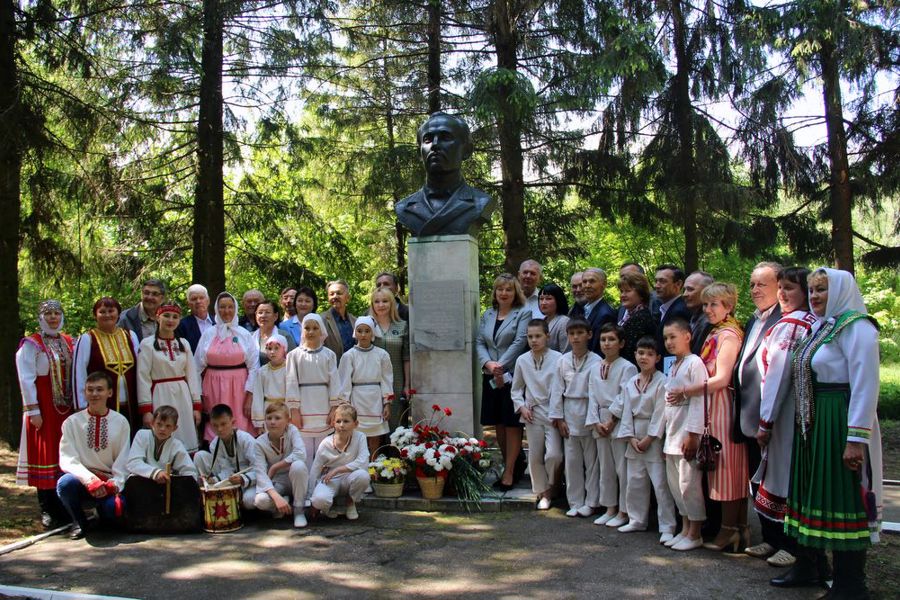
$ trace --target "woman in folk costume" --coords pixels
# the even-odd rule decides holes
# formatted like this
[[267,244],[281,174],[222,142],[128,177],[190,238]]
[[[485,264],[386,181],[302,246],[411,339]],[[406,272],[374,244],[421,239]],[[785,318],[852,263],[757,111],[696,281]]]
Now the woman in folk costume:
[[151,427],[154,410],[164,405],[172,406],[177,412],[179,425],[173,436],[181,441],[187,451],[192,454],[198,450],[197,427],[200,423],[201,399],[201,388],[192,351],[186,338],[175,338],[175,330],[180,320],[181,310],[177,305],[165,304],[156,309],[157,331],[155,335],[142,340],[138,360],[138,401],[144,427]]
[[88,374],[98,371],[106,371],[113,379],[113,394],[108,403],[110,409],[121,413],[129,422],[132,439],[143,424],[138,408],[136,384],[137,360],[139,349],[139,341],[134,332],[117,326],[122,305],[115,299],[110,297],[102,297],[93,305],[93,312],[96,322],[96,326],[80,336],[75,345],[73,361],[73,390],[77,411],[87,407],[87,402],[84,396],[84,388]]
[[59,466],[59,446],[63,421],[73,412],[71,373],[73,343],[71,338],[61,332],[64,320],[62,307],[58,300],[46,300],[39,305],[38,316],[40,331],[23,338],[16,354],[16,363],[23,404],[23,419],[16,477],[17,484],[36,487],[44,527],[49,528],[70,520],[56,494],[56,483],[61,474]]
[[[250,402],[245,391],[245,386],[250,371],[258,366],[259,347],[252,339],[249,332],[238,324],[236,297],[227,292],[222,292],[217,296],[215,304],[215,326],[206,330],[198,343],[195,359],[198,373],[202,373],[202,409],[208,413],[216,404],[226,404],[231,408],[237,428],[252,434],[255,430],[250,419]],[[204,431],[204,439],[212,440],[216,435],[208,421]]]
[[776,528],[764,528],[764,542],[745,551],[748,555],[767,559],[773,566],[790,566],[794,561],[794,541],[782,532],[790,479],[791,452],[794,428],[795,402],[793,389],[790,385],[790,362],[791,346],[808,334],[817,318],[809,311],[807,284],[808,269],[791,266],[778,274],[778,301],[783,315],[764,335],[760,350],[755,354],[759,372],[763,374],[761,389],[760,422],[756,438],[763,452],[761,464],[751,480],[756,490],[754,497],[754,508],[762,516],[780,526]]
[[800,547],[795,565],[784,577],[794,582],[827,578],[821,557],[824,550],[833,550],[834,584],[827,597],[835,599],[868,599],[865,578],[865,561],[867,548],[879,538],[882,504],[882,460],[880,431],[876,413],[879,391],[879,350],[877,325],[869,316],[854,278],[849,272],[819,267],[808,278],[810,308],[817,318],[810,335],[802,340],[794,350],[791,362],[792,380],[797,401],[791,466],[792,472],[785,521],[785,532],[796,540]]
[[[716,282],[705,288],[701,295],[705,314],[712,328],[703,345],[700,356],[706,367],[709,378],[706,384],[710,434],[721,442],[722,448],[716,469],[707,473],[710,500],[722,502],[722,523],[719,533],[713,541],[704,545],[707,549],[722,550],[730,548],[732,552],[744,547],[749,539],[749,529],[747,525],[748,461],[747,449],[744,444],[735,442],[733,434],[733,392],[731,386],[733,369],[738,357],[743,337],[742,329],[734,317],[734,310],[737,300],[737,290],[733,284]],[[704,388],[690,390],[694,394],[704,394]]]

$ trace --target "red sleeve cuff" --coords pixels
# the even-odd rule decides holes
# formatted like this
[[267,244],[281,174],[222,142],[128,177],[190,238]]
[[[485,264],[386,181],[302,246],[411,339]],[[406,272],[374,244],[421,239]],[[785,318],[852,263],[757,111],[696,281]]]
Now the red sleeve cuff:
[[773,428],[774,422],[771,422],[760,419],[758,428],[764,431],[769,431]]
[[139,413],[143,415],[144,414],[149,414],[153,412],[153,408],[152,404],[141,404],[143,405],[139,405]]
[[192,410],[195,411],[202,411],[202,405],[200,402],[196,402],[192,404]]

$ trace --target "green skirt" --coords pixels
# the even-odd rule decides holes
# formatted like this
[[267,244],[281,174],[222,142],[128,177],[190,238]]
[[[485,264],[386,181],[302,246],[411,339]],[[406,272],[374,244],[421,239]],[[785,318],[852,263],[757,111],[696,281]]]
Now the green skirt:
[[792,463],[792,476],[785,518],[785,532],[797,540],[800,545],[819,549],[849,551],[866,549],[870,544],[870,529],[864,501],[865,491],[862,486],[859,472],[847,469],[843,463],[843,453],[846,445],[849,391],[842,386],[817,386],[815,393],[815,416],[807,440],[802,440],[799,427],[794,432]]

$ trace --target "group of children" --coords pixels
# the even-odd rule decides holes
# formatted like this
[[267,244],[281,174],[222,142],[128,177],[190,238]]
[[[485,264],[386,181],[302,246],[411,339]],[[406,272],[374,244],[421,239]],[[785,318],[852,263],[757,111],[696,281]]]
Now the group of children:
[[[528,459],[533,489],[538,497],[537,509],[548,510],[564,462],[568,517],[589,517],[601,506],[607,509],[593,523],[616,528],[622,533],[647,530],[651,486],[657,501],[660,543],[675,550],[691,550],[701,546],[700,528],[706,517],[701,472],[693,461],[703,429],[703,395],[684,395],[684,388],[701,389],[708,375],[700,358],[690,352],[691,331],[689,323],[677,318],[663,328],[665,349],[676,358],[667,376],[656,367],[661,358],[654,337],[639,339],[634,357],[637,367],[620,355],[625,343],[623,330],[612,322],[599,329],[602,357],[588,350],[592,332],[587,321],[572,318],[565,329],[571,350],[563,355],[547,347],[549,331],[545,321],[536,318],[528,323],[527,339],[530,350],[517,359],[511,395],[526,430],[529,447]],[[682,517],[683,529],[676,535],[675,506]]]

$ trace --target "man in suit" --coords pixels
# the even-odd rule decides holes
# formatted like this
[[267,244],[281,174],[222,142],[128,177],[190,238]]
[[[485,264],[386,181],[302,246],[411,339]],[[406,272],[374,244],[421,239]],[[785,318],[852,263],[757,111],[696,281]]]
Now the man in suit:
[[607,282],[607,274],[600,268],[589,268],[582,272],[582,285],[581,289],[585,302],[583,309],[584,318],[591,327],[592,336],[589,342],[589,350],[603,356],[599,349],[600,329],[603,325],[609,322],[615,322],[616,318],[615,312],[603,298]]
[[409,306],[401,301],[399,293],[399,281],[397,276],[391,272],[383,271],[376,276],[376,290],[386,286],[394,295],[397,305],[398,314],[403,321],[409,321]]
[[704,289],[714,281],[712,275],[703,271],[695,271],[685,279],[682,296],[687,307],[692,313],[690,322],[692,338],[691,343],[691,351],[695,354],[699,354],[706,337],[710,331],[711,327],[703,310],[703,304],[701,296]]
[[569,312],[569,316],[583,318],[584,316],[584,296],[582,292],[582,281],[583,273],[581,271],[573,273],[570,279],[570,284],[573,300],[572,306]]
[[181,319],[175,333],[176,337],[183,337],[188,341],[193,352],[196,352],[198,342],[203,332],[215,325],[215,320],[208,311],[210,300],[207,289],[202,284],[193,284],[187,289],[186,298],[190,313]]
[[438,112],[432,114],[417,131],[417,143],[426,171],[426,183],[424,187],[396,204],[395,209],[399,222],[412,232],[413,237],[464,234],[474,235],[482,224],[487,221],[496,203],[489,196],[465,183],[460,170],[462,162],[471,156],[473,148],[469,128],[463,120],[445,113]]
[[536,261],[532,259],[527,259],[520,264],[517,278],[519,282],[526,300],[526,306],[531,312],[533,318],[540,319],[544,319],[544,316],[539,307],[539,299],[538,288],[540,285],[542,277],[542,266]]
[[355,344],[353,333],[356,317],[348,312],[347,308],[350,299],[349,286],[345,280],[330,281],[326,286],[326,293],[330,308],[322,314],[327,334],[324,344],[334,352],[339,363],[344,352],[350,350]]
[[139,340],[154,335],[156,330],[156,311],[165,300],[167,291],[165,283],[159,279],[147,279],[141,286],[141,301],[134,306],[124,311],[119,318],[118,325],[123,328],[134,332]]
[[[755,266],[750,277],[750,295],[756,309],[746,324],[743,344],[735,367],[733,379],[734,393],[735,438],[745,440],[748,450],[749,473],[751,477],[759,467],[761,460],[761,450],[755,438],[760,419],[761,387],[762,374],[758,367],[756,356],[766,331],[780,319],[781,311],[777,299],[777,281],[783,266],[773,262],[762,262]],[[760,516],[761,529],[764,543],[745,549],[750,555],[762,557],[784,547],[780,525]]]
[[666,374],[674,359],[667,351],[663,343],[663,330],[666,325],[677,318],[681,318],[689,322],[692,315],[681,295],[685,277],[684,271],[672,264],[663,264],[658,267],[655,273],[654,288],[660,303],[659,310],[660,314],[656,337],[660,355],[664,358],[656,364]]

